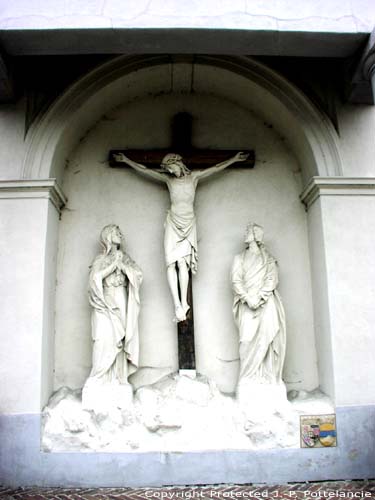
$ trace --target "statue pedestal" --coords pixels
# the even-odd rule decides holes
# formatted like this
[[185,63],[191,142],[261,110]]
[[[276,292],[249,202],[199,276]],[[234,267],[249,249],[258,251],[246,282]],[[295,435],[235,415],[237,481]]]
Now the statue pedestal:
[[279,408],[289,407],[290,405],[287,399],[287,393],[285,385],[282,381],[280,384],[272,383],[268,383],[244,379],[239,381],[236,393],[238,402],[243,410],[251,409],[252,412],[260,411],[267,414],[271,413],[274,408]]
[[178,373],[178,374],[180,377],[184,376],[189,378],[192,379],[196,379],[196,376],[197,374],[195,369],[180,369]]
[[127,409],[133,404],[133,392],[131,384],[121,384],[116,381],[103,383],[94,379],[88,379],[82,391],[82,408],[85,410],[91,410],[95,412],[102,412],[106,413],[112,409]]
[[262,448],[267,446],[271,443],[280,447],[288,447],[293,443],[298,432],[298,415],[287,398],[286,388],[283,382],[279,383],[267,383],[259,381],[249,380],[244,379],[239,382],[236,398],[243,416],[243,431],[249,438],[254,447]]

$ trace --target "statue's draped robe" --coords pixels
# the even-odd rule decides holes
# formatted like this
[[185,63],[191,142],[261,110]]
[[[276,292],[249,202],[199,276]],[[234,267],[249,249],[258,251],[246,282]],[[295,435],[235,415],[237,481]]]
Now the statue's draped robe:
[[92,266],[89,282],[89,302],[93,309],[91,319],[92,323],[93,353],[93,364],[89,379],[94,380],[109,381],[117,379],[121,383],[127,383],[129,376],[138,368],[139,352],[138,318],[140,307],[139,291],[142,280],[142,274],[138,267],[126,255],[123,262],[127,276],[118,269],[104,278],[103,271],[110,264],[110,257],[102,255],[96,258]]
[[167,214],[164,227],[165,227],[164,243],[165,257],[167,267],[181,260],[185,260],[186,264],[193,274],[197,271],[198,252],[197,251],[197,238],[196,219],[194,213],[194,201],[196,189],[196,182],[195,178],[192,174],[188,174],[181,177],[173,177],[167,182],[171,200],[171,207]]
[[164,242],[166,266],[168,266],[179,261],[178,260],[184,259],[194,275],[197,269],[198,252],[197,251],[197,240],[196,219],[193,213],[177,214],[169,210],[166,217]]
[[[234,298],[233,311],[235,320],[239,330],[240,350],[240,368],[239,381],[244,379],[267,383],[281,383],[285,354],[286,337],[285,330],[285,315],[281,300],[276,288],[278,281],[278,273],[276,261],[268,252],[262,243],[254,249],[247,249],[241,254],[236,256],[232,268],[232,285],[234,292]],[[258,297],[262,297],[266,302],[261,306],[254,310],[249,307],[247,300],[252,300],[256,302]]]

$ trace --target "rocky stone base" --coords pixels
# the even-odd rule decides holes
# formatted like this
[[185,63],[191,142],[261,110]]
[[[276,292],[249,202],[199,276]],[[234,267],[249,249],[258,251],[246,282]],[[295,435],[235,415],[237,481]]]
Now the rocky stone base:
[[176,374],[165,378],[154,385],[139,388],[132,397],[128,386],[106,386],[96,387],[84,394],[83,403],[81,391],[74,391],[68,388],[62,388],[53,395],[43,413],[42,446],[43,451],[102,451],[110,452],[149,451],[187,451],[236,449],[240,450],[299,447],[299,415],[333,413],[333,408],[327,397],[318,391],[311,393],[294,393],[292,402],[288,402],[284,385],[275,386],[258,384],[241,385],[236,398],[222,394],[213,382],[199,375],[195,379],[185,375]]

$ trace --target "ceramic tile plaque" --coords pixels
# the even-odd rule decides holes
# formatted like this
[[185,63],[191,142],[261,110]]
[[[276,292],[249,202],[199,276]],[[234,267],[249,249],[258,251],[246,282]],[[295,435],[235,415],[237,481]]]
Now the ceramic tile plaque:
[[300,416],[300,423],[301,445],[302,448],[311,448],[334,447],[337,445],[336,425],[336,419],[335,414],[329,414],[323,415]]

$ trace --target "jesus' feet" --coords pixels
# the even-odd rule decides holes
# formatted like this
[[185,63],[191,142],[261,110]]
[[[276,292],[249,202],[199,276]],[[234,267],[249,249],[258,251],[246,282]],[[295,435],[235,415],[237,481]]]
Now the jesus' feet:
[[175,309],[175,317],[174,321],[179,322],[186,320],[186,315],[182,306],[181,305],[177,305]]
[[182,303],[182,308],[184,312],[185,316],[186,319],[188,312],[190,308],[189,304],[185,303],[186,304]]

